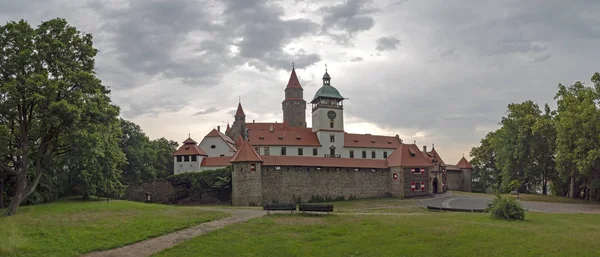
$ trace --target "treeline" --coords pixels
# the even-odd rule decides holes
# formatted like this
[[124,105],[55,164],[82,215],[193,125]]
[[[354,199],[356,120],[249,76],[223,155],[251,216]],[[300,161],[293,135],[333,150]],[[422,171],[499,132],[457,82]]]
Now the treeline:
[[471,163],[474,167],[474,190],[506,192],[510,191],[551,193],[555,195],[594,200],[600,200],[600,74],[596,73],[591,78],[592,86],[579,82],[567,86],[559,84],[555,99],[558,107],[554,111],[546,104],[543,109],[532,101],[508,105],[507,113],[501,120],[499,129],[489,133],[481,140],[481,145],[473,148],[470,153],[472,157]]
[[173,162],[171,155],[178,143],[165,139],[150,140],[136,124],[119,118],[120,109],[110,100],[110,91],[96,76],[94,58],[98,51],[93,47],[91,34],[82,33],[62,19],[54,19],[42,23],[35,29],[25,21],[9,22],[0,27],[0,208],[7,207],[6,215],[13,215],[21,204],[50,201],[63,196],[78,195],[86,197],[93,195],[116,197],[122,195],[125,184],[167,176],[173,173]]

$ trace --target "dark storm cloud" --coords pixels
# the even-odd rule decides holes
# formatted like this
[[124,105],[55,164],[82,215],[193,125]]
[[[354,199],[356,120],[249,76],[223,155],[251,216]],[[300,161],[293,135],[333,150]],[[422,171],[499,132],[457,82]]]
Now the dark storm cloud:
[[368,0],[344,0],[343,2],[337,5],[321,7],[319,11],[323,16],[322,27],[323,32],[330,35],[340,43],[344,44],[348,44],[350,39],[358,32],[369,30],[374,26],[375,22],[374,18],[370,15],[380,10],[372,7],[372,1]]
[[381,37],[376,40],[376,50],[380,51],[393,50],[397,49],[397,46],[400,45],[400,40],[398,39],[394,36],[389,36],[385,37]]

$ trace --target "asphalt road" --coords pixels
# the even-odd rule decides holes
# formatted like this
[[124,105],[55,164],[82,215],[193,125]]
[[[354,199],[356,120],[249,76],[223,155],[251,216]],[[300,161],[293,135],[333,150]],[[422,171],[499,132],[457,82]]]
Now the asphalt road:
[[[427,206],[447,208],[470,209],[485,209],[487,205],[492,199],[492,197],[480,196],[447,195],[442,196],[437,196],[433,198],[420,200],[418,203],[423,206]],[[522,201],[522,206],[529,211],[556,213],[600,213],[600,205],[593,205],[556,203],[538,202]]]

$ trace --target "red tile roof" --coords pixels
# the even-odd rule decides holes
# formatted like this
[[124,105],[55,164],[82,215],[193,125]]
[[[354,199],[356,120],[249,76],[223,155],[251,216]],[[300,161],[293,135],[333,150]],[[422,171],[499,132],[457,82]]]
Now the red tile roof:
[[190,138],[188,138],[183,142],[184,144],[176,151],[171,155],[177,156],[180,155],[197,155],[208,156],[205,152],[196,145],[196,141]]
[[239,149],[243,144],[243,140],[241,135],[238,135],[237,139],[235,143],[236,148]]
[[205,166],[209,167],[214,166],[226,166],[230,165],[231,156],[222,156],[218,157],[207,157],[203,158],[203,160],[201,164],[201,166]]
[[253,148],[249,143],[248,141],[244,141],[242,145],[235,154],[230,160],[230,162],[240,162],[253,161],[257,161],[261,162],[263,161]]
[[432,165],[428,159],[419,149],[415,144],[401,144],[401,146],[389,156],[388,155],[387,162],[388,166],[393,167],[431,167]]
[[229,148],[235,151],[237,149],[236,145],[231,138],[227,136],[219,131],[215,129],[211,130],[205,137],[219,137],[227,144]]
[[343,158],[330,158],[320,157],[298,156],[262,156],[263,165],[270,166],[303,166],[326,167],[355,168],[387,168],[386,160],[380,159],[365,159]]
[[473,168],[471,164],[466,160],[464,156],[463,156],[456,165],[457,166],[462,169],[471,169]]
[[245,116],[245,114],[241,105],[241,101],[238,105],[235,116]]
[[441,157],[433,147],[432,150],[428,152],[425,153],[425,155],[431,163],[433,161],[434,157],[435,157],[440,165],[445,166],[446,166],[445,162],[443,161]]
[[287,88],[302,88],[300,83],[298,79],[294,68],[293,67],[287,86]]
[[[246,127],[248,130],[248,136],[251,144],[257,146],[271,145],[294,146],[321,146],[316,134],[309,128],[293,128],[289,127],[284,123],[246,123]],[[270,131],[272,126],[273,132]]]
[[390,148],[395,149],[400,147],[401,143],[399,137],[389,136],[383,136],[367,134],[355,134],[345,133],[344,140],[344,147],[354,147],[377,148]]

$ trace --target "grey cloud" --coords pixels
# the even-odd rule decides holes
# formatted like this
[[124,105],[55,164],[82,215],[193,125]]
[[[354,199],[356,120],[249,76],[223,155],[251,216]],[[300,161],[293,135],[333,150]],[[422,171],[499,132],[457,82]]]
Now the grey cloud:
[[381,37],[376,40],[376,50],[380,51],[393,50],[397,49],[397,46],[400,45],[400,40],[398,39],[394,36],[389,36],[385,37]]
[[194,116],[199,116],[214,113],[219,111],[221,109],[218,107],[210,107],[204,110],[199,111],[191,115]]
[[379,11],[378,9],[371,7],[372,1],[368,0],[346,0],[342,3],[337,5],[321,7],[319,11],[323,16],[322,29],[324,33],[329,35],[342,44],[348,44],[350,39],[354,36],[355,33],[368,30],[374,26],[375,22],[374,18],[369,15]]
[[359,62],[365,60],[361,57],[356,57],[354,58],[353,58],[349,61],[352,62]]

